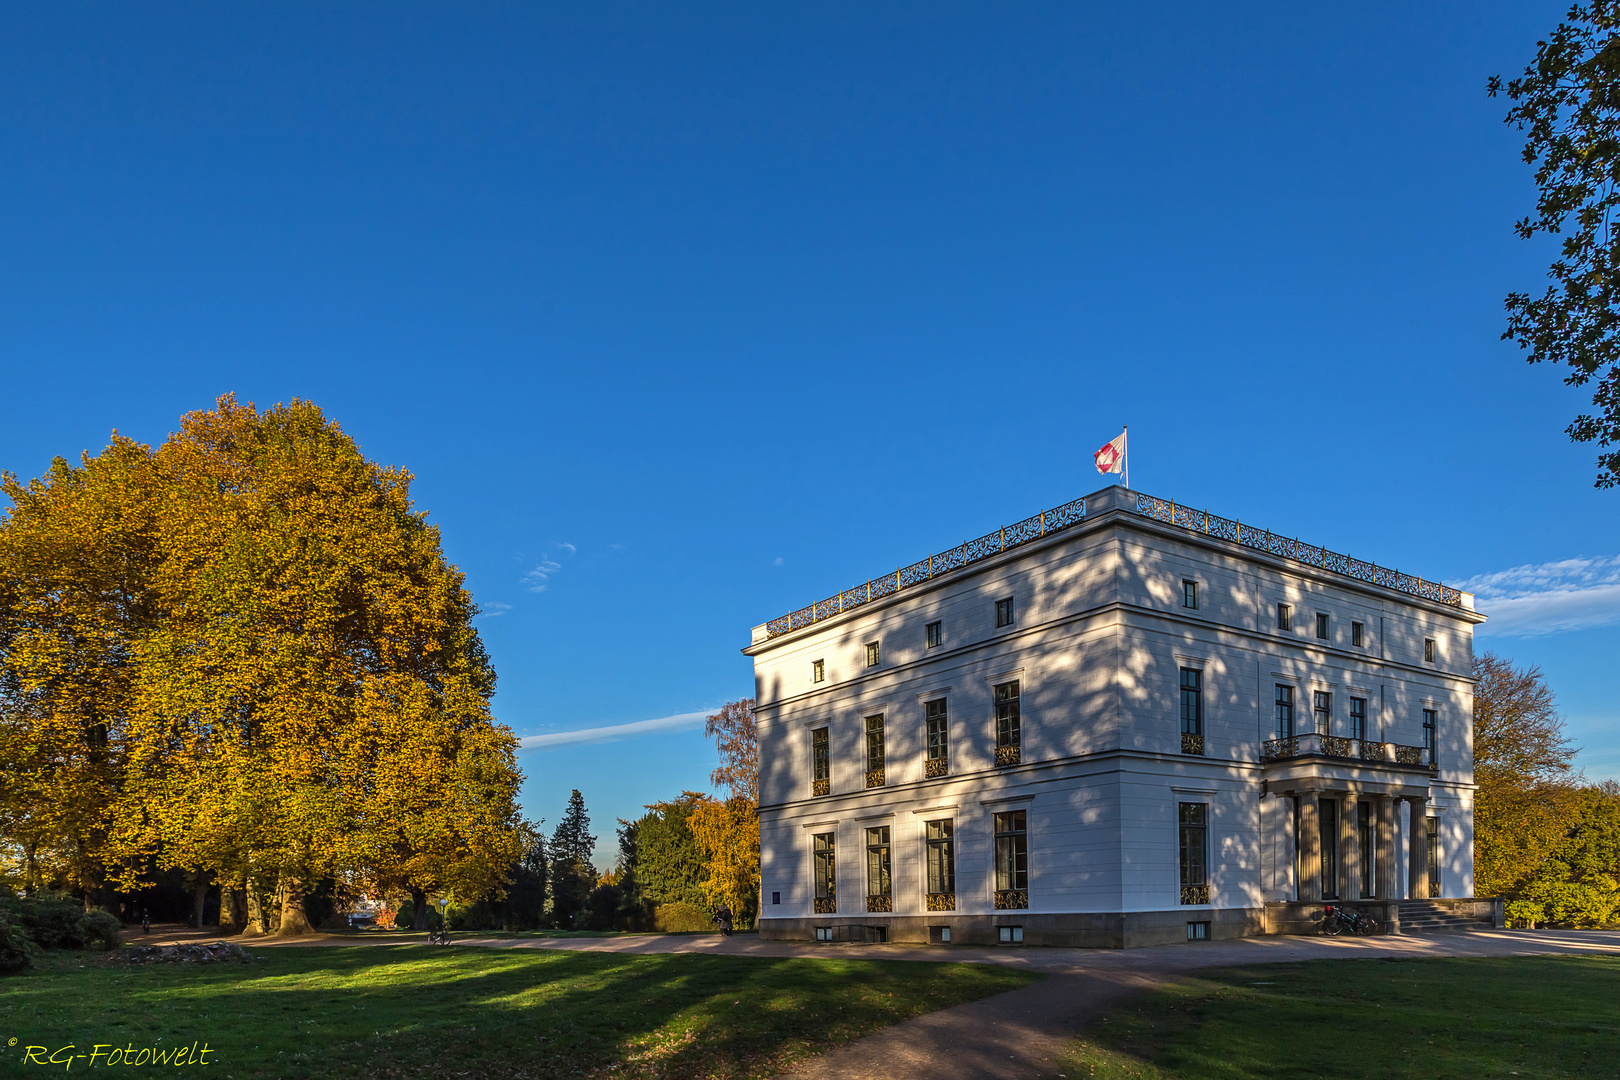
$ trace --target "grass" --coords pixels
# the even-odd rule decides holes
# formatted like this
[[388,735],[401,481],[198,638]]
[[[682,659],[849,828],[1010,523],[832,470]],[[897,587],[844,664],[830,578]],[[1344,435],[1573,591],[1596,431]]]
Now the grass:
[[1132,999],[1102,1015],[1064,1057],[1059,1071],[1067,1077],[1103,1080],[1342,1078],[1413,1078],[1455,1080],[1617,1077],[1620,1065],[1620,957],[1521,957],[1517,958],[1327,961],[1210,971]]
[[571,1077],[588,1076],[752,1078],[766,1076],[800,1058],[921,1013],[1026,985],[1035,975],[980,965],[895,961],[749,958],[682,955],[628,956],[595,953],[436,947],[414,944],[265,949],[257,964],[131,966],[84,954],[51,954],[41,970],[0,980],[0,1037],[1,1073],[41,1076],[40,1068],[18,1064],[29,1044],[90,1054],[94,1045],[144,1048],[208,1043],[214,1080],[256,1077]]

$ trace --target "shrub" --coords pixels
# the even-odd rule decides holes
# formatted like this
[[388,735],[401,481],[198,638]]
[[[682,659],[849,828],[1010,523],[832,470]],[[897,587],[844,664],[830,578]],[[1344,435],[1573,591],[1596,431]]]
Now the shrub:
[[28,969],[33,965],[39,950],[21,926],[10,921],[4,914],[0,914],[0,974],[9,974]]
[[104,910],[94,910],[83,913],[82,919],[84,948],[116,950],[120,945],[121,922],[117,917]]
[[699,932],[714,929],[711,914],[705,909],[694,904],[682,903],[659,904],[654,911],[654,928],[660,932]]
[[101,911],[85,911],[81,903],[67,899],[46,897],[25,899],[17,898],[5,900],[0,908],[0,914],[19,924],[36,945],[45,950],[61,949],[114,948],[118,946],[121,925],[116,917]]

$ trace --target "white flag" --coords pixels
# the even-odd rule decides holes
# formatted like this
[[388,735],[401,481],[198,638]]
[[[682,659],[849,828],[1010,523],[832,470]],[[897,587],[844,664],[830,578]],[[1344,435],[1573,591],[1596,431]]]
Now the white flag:
[[1126,433],[1122,431],[1121,435],[1107,443],[1095,453],[1094,458],[1099,474],[1122,473],[1126,449]]

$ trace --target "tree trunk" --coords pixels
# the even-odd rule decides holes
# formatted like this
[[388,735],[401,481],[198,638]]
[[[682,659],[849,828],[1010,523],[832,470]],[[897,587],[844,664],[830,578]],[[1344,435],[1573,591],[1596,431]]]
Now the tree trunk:
[[37,843],[30,843],[26,848],[25,876],[23,896],[32,896],[36,888],[36,883],[38,879],[37,852]]
[[279,937],[300,936],[314,932],[309,922],[305,906],[305,883],[303,879],[289,874],[282,877],[280,891],[282,895],[281,918],[275,935]]
[[413,930],[427,930],[427,897],[425,891],[413,888],[411,892],[413,904]]
[[203,926],[204,911],[209,885],[209,876],[206,871],[198,870],[194,893],[194,900],[192,925],[200,930]]
[[244,889],[226,885],[222,883],[220,889],[220,936],[230,936],[245,932],[246,912],[246,898]]
[[246,907],[246,922],[242,935],[250,937],[263,936],[267,931],[266,919],[263,907],[262,882],[255,875],[249,874],[246,879],[245,897]]

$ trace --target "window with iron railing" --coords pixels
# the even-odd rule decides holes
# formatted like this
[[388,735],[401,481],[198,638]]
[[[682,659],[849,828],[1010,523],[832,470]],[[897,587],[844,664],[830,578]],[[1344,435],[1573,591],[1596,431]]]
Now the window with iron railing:
[[954,823],[949,818],[925,823],[927,911],[955,910],[954,853]]
[[1015,680],[995,685],[993,691],[995,710],[996,736],[995,764],[999,766],[1020,764],[1021,760],[1021,722],[1019,682]]
[[813,861],[812,870],[814,894],[814,911],[819,914],[836,912],[836,862],[835,837],[833,833],[824,833],[813,836]]
[[1024,809],[993,814],[995,881],[994,907],[998,909],[1023,909],[1029,907],[1028,890],[1027,813]]
[[884,717],[880,715],[866,717],[866,787],[871,788],[885,785],[885,764]]
[[1202,670],[1190,668],[1180,668],[1180,710],[1182,750],[1183,754],[1200,755],[1204,754],[1204,738],[1202,722]]
[[866,829],[867,877],[867,912],[892,912],[892,895],[890,826],[880,826]]
[[813,796],[823,796],[830,794],[830,747],[829,732],[826,727],[811,730]]
[[949,767],[949,737],[946,699],[941,698],[925,702],[926,745],[925,776],[931,778],[948,775]]
[[1206,803],[1183,803],[1178,805],[1180,870],[1180,904],[1209,904],[1208,861],[1207,852],[1208,808]]

